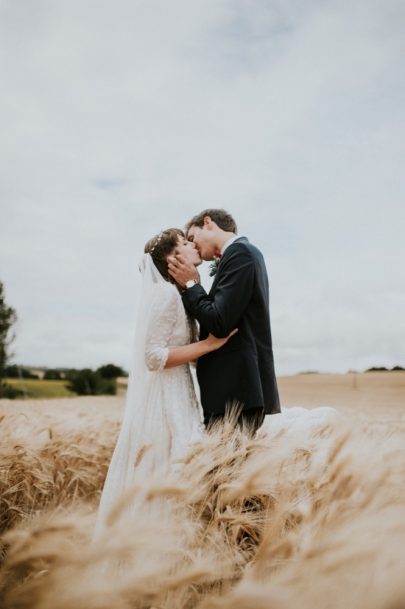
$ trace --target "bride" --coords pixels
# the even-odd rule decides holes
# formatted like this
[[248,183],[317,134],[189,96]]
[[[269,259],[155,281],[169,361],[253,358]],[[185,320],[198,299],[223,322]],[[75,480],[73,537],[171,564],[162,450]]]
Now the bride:
[[210,335],[204,340],[196,341],[197,331],[195,321],[185,312],[180,293],[180,289],[168,273],[168,257],[180,254],[197,267],[202,261],[194,244],[186,239],[181,230],[173,228],[163,231],[147,242],[140,264],[142,279],[141,295],[138,310],[133,351],[123,421],[107,474],[100,501],[93,538],[99,537],[114,503],[137,481],[147,480],[155,471],[163,472],[171,463],[185,454],[192,443],[199,440],[204,435],[203,413],[196,396],[189,363],[210,352],[223,346],[237,330],[233,330],[226,338],[219,339]]

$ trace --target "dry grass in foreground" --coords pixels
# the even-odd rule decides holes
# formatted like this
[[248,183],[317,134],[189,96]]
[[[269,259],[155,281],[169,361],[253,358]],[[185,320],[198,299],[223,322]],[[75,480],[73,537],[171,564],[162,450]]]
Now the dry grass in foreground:
[[[0,606],[6,609],[118,609],[137,608],[182,609],[268,609],[328,607],[335,608],[400,609],[405,606],[405,585],[403,578],[405,535],[404,451],[405,421],[401,415],[380,421],[374,417],[343,417],[335,424],[314,424],[304,429],[278,427],[251,440],[230,430],[206,438],[190,452],[181,471],[164,480],[157,477],[141,489],[133,489],[142,499],[136,519],[127,517],[123,500],[111,515],[109,529],[94,544],[90,543],[98,500],[119,426],[121,404],[117,398],[86,398],[76,410],[73,400],[66,400],[66,410],[55,414],[48,405],[38,410],[34,421],[18,404],[13,412],[7,404],[1,407],[2,438],[0,487],[3,560],[0,573]],[[165,518],[160,517],[161,498],[172,507]]]

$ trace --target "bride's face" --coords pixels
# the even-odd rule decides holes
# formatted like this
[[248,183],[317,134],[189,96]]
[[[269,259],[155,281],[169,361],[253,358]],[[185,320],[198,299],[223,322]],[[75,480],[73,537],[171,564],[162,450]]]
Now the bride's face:
[[177,245],[171,255],[176,255],[180,254],[189,262],[195,266],[201,265],[202,261],[201,257],[194,243],[180,236],[179,237]]

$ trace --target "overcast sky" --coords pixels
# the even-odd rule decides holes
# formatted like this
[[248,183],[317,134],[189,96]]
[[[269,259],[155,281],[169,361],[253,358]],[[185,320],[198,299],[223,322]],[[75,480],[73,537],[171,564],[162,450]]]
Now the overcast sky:
[[127,367],[131,351],[138,279],[137,263],[146,240],[163,228],[181,225],[205,207],[225,207],[236,217],[240,231],[264,252],[270,277],[270,309],[277,374],[311,370],[343,372],[375,365],[405,365],[405,183],[403,163],[405,134],[404,5],[402,0],[329,1],[325,0],[0,0],[0,116],[0,278],[5,284],[7,302],[16,308],[19,318],[14,361],[31,365],[95,367],[110,361]]

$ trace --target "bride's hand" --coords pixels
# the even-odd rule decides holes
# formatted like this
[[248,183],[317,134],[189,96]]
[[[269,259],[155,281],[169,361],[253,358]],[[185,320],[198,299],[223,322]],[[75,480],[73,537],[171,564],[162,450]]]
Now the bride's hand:
[[216,350],[220,348],[227,343],[230,338],[235,334],[238,332],[238,328],[235,328],[227,337],[223,338],[218,338],[216,337],[211,334],[205,339],[207,343],[210,348],[210,350]]

